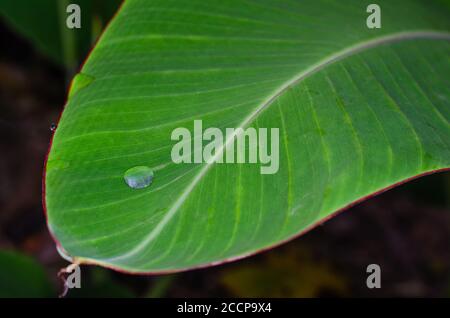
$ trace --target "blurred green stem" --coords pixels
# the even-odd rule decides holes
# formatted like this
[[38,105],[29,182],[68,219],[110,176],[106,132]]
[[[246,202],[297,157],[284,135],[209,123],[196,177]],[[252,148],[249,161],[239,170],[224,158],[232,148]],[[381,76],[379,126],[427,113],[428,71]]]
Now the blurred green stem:
[[60,26],[60,34],[63,52],[63,56],[64,62],[67,72],[66,71],[67,84],[69,84],[72,77],[75,71],[76,64],[77,62],[75,36],[74,30],[69,29],[66,24],[67,14],[66,9],[70,2],[69,0],[57,0],[58,6],[58,14]]
[[165,276],[157,277],[151,288],[145,296],[147,298],[160,298],[165,296],[168,290],[174,281],[177,275],[167,275]]

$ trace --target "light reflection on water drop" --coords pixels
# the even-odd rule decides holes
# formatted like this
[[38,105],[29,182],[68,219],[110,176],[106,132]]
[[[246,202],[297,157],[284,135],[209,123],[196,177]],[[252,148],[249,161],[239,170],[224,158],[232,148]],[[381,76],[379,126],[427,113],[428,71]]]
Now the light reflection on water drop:
[[127,170],[124,175],[124,179],[127,185],[131,188],[136,189],[140,189],[145,188],[152,184],[154,176],[153,170],[151,168],[144,166],[137,166]]

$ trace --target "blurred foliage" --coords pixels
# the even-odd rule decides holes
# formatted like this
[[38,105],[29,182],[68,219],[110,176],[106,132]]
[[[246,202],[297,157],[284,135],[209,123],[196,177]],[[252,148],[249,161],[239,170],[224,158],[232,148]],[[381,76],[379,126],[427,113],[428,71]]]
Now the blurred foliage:
[[49,280],[42,266],[31,258],[20,253],[9,251],[0,251],[0,298],[13,297],[54,297],[55,293]]
[[151,288],[144,297],[151,298],[159,298],[164,297],[167,293],[171,286],[174,282],[177,276],[176,274],[171,274],[173,275],[169,275],[157,276]]
[[332,268],[329,264],[322,262],[318,262],[312,258],[311,254],[305,246],[297,247],[292,246],[280,252],[276,251],[266,254],[266,258],[262,262],[250,264],[225,271],[222,275],[222,281],[226,288],[230,290],[233,295],[239,297],[306,297],[329,296],[345,296],[347,289],[346,282],[339,273]]
[[[40,51],[45,54],[58,63],[64,64],[67,68],[72,69],[82,59],[86,56],[97,37],[118,8],[122,0],[40,0],[38,5],[27,0],[2,0],[0,3],[0,11],[3,17],[24,36],[33,42]],[[67,18],[66,7],[70,4],[78,4],[81,9],[81,29],[69,29],[64,25]],[[74,43],[66,43],[71,40]],[[67,52],[69,50],[74,52]]]

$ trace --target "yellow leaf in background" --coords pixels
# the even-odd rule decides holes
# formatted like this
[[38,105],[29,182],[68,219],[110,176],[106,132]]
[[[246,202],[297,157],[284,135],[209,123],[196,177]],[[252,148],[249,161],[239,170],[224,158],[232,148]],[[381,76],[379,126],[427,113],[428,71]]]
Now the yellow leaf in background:
[[347,289],[346,280],[329,264],[313,259],[310,252],[304,247],[300,247],[294,246],[267,254],[264,260],[247,265],[240,266],[224,271],[221,278],[221,282],[232,295],[238,297],[305,297],[330,296],[345,296]]

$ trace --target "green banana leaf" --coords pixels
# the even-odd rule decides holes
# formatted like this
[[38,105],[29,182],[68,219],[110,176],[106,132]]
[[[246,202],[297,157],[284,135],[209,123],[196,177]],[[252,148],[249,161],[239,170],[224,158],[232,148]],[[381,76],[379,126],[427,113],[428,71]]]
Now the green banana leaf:
[[[340,210],[414,177],[450,168],[450,8],[448,1],[377,0],[381,11],[381,28],[368,28],[366,22],[371,13],[366,10],[371,1],[291,0],[219,0],[159,1],[127,0],[106,30],[74,81],[62,117],[54,135],[46,167],[45,200],[49,227],[57,241],[61,255],[74,262],[96,264],[128,272],[163,273],[214,265],[248,256],[291,239],[323,222]],[[176,128],[184,127],[193,133],[195,120],[202,120],[203,129],[217,127],[225,136],[226,128],[256,128],[279,129],[279,165],[276,173],[262,174],[262,164],[201,162],[197,163],[175,163],[170,155],[177,142],[170,137]],[[233,144],[238,135],[230,135],[216,152],[215,159]],[[206,142],[195,144],[195,154]],[[136,184],[127,179],[131,175]]]

